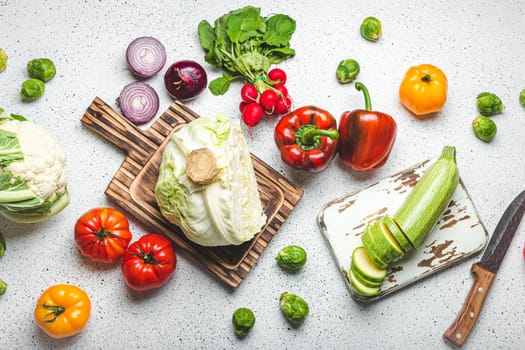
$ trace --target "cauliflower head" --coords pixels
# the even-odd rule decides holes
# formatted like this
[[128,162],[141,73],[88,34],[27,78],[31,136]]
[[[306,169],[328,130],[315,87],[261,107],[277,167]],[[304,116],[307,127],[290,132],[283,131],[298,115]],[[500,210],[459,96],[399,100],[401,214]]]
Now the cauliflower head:
[[44,220],[55,215],[68,205],[69,201],[65,163],[66,158],[63,150],[50,133],[43,127],[19,117],[14,119],[3,114],[0,119],[0,214],[13,221],[23,223],[36,222]]

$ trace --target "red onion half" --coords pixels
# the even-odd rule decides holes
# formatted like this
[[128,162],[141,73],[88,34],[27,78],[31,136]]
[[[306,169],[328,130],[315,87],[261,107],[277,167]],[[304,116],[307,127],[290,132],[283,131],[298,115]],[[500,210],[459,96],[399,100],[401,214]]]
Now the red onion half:
[[173,99],[188,100],[194,98],[204,90],[207,85],[207,76],[203,67],[197,62],[189,60],[181,60],[171,65],[167,70],[164,76],[164,81],[166,88]]
[[140,78],[148,78],[153,76],[159,72],[164,66],[166,62],[166,51],[161,42],[152,37],[139,37],[132,41],[129,45],[126,52],[126,58],[129,69],[134,75]]
[[148,84],[141,82],[134,82],[125,86],[122,90],[119,97],[118,102],[123,115],[129,120],[135,124],[144,124],[153,118],[159,110],[159,97],[155,90]]

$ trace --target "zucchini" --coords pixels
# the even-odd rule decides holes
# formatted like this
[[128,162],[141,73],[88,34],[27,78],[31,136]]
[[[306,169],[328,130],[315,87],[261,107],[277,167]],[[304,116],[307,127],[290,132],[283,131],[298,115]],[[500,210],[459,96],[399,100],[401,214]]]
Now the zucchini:
[[375,242],[382,247],[387,250],[390,254],[391,258],[390,263],[399,260],[404,255],[404,251],[399,244],[387,227],[386,227],[381,219],[379,219],[372,225],[370,233],[373,237]]
[[352,265],[350,270],[354,275],[354,276],[359,282],[368,287],[375,288],[375,287],[379,287],[381,286],[383,282],[374,281],[370,280],[362,274],[359,270],[355,268],[355,265]]
[[[392,235],[388,232],[383,231],[383,228],[380,223],[380,219],[373,222],[374,223],[369,224],[365,232],[362,236],[362,242],[368,252],[375,261],[374,257],[377,257],[388,265],[393,262],[398,260],[403,256],[404,252]],[[380,267],[385,268],[385,266],[379,264]]]
[[381,219],[381,223],[388,229],[405,253],[409,251],[414,248],[408,239],[402,231],[394,220],[391,215],[385,214]]
[[383,269],[387,268],[390,261],[390,257],[387,257],[379,254],[382,252],[378,252],[374,241],[372,236],[370,232],[371,225],[368,225],[365,231],[361,237],[362,242],[364,247],[368,253],[369,256],[375,264],[379,267]]
[[354,274],[352,270],[350,270],[349,275],[350,280],[351,284],[356,291],[360,294],[366,296],[372,296],[378,294],[380,290],[380,287],[369,287],[359,281]]
[[400,208],[393,216],[395,221],[408,239],[415,248],[420,247],[439,219],[449,203],[458,183],[459,178],[459,174],[456,162],[456,149],[452,146],[445,146],[439,158],[425,171]]
[[387,270],[383,269],[378,266],[374,262],[370,257],[367,251],[363,246],[358,246],[360,247],[355,248],[352,254],[351,270],[352,269],[356,270],[356,275],[361,275],[368,281],[381,283],[387,275]]

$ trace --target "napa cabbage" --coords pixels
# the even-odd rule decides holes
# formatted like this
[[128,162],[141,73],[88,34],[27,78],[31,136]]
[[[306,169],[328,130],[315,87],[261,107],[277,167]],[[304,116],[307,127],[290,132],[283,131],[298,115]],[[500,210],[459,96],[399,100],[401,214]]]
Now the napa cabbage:
[[[199,118],[187,124],[173,134],[163,152],[158,178],[155,189],[156,200],[163,216],[172,223],[180,227],[188,239],[203,246],[215,246],[238,245],[251,239],[259,232],[266,221],[259,194],[254,170],[247,144],[238,121],[231,120],[221,113],[215,119],[204,117]],[[187,159],[190,152],[201,149],[209,149],[216,160],[217,171],[211,182],[205,184],[193,182],[187,172]]]

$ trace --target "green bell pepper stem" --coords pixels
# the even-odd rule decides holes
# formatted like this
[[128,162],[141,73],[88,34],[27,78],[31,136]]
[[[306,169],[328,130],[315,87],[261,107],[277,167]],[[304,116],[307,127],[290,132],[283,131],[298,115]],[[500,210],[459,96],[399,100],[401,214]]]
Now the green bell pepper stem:
[[304,150],[311,150],[317,148],[319,145],[321,140],[321,136],[326,136],[334,140],[338,138],[339,134],[337,130],[328,130],[320,129],[315,125],[310,124],[306,124],[301,126],[297,131],[295,136],[296,142],[299,147]]
[[362,91],[364,95],[365,101],[365,109],[369,111],[372,111],[370,96],[368,91],[364,84],[360,82],[356,82],[355,84],[355,88],[359,91]]

